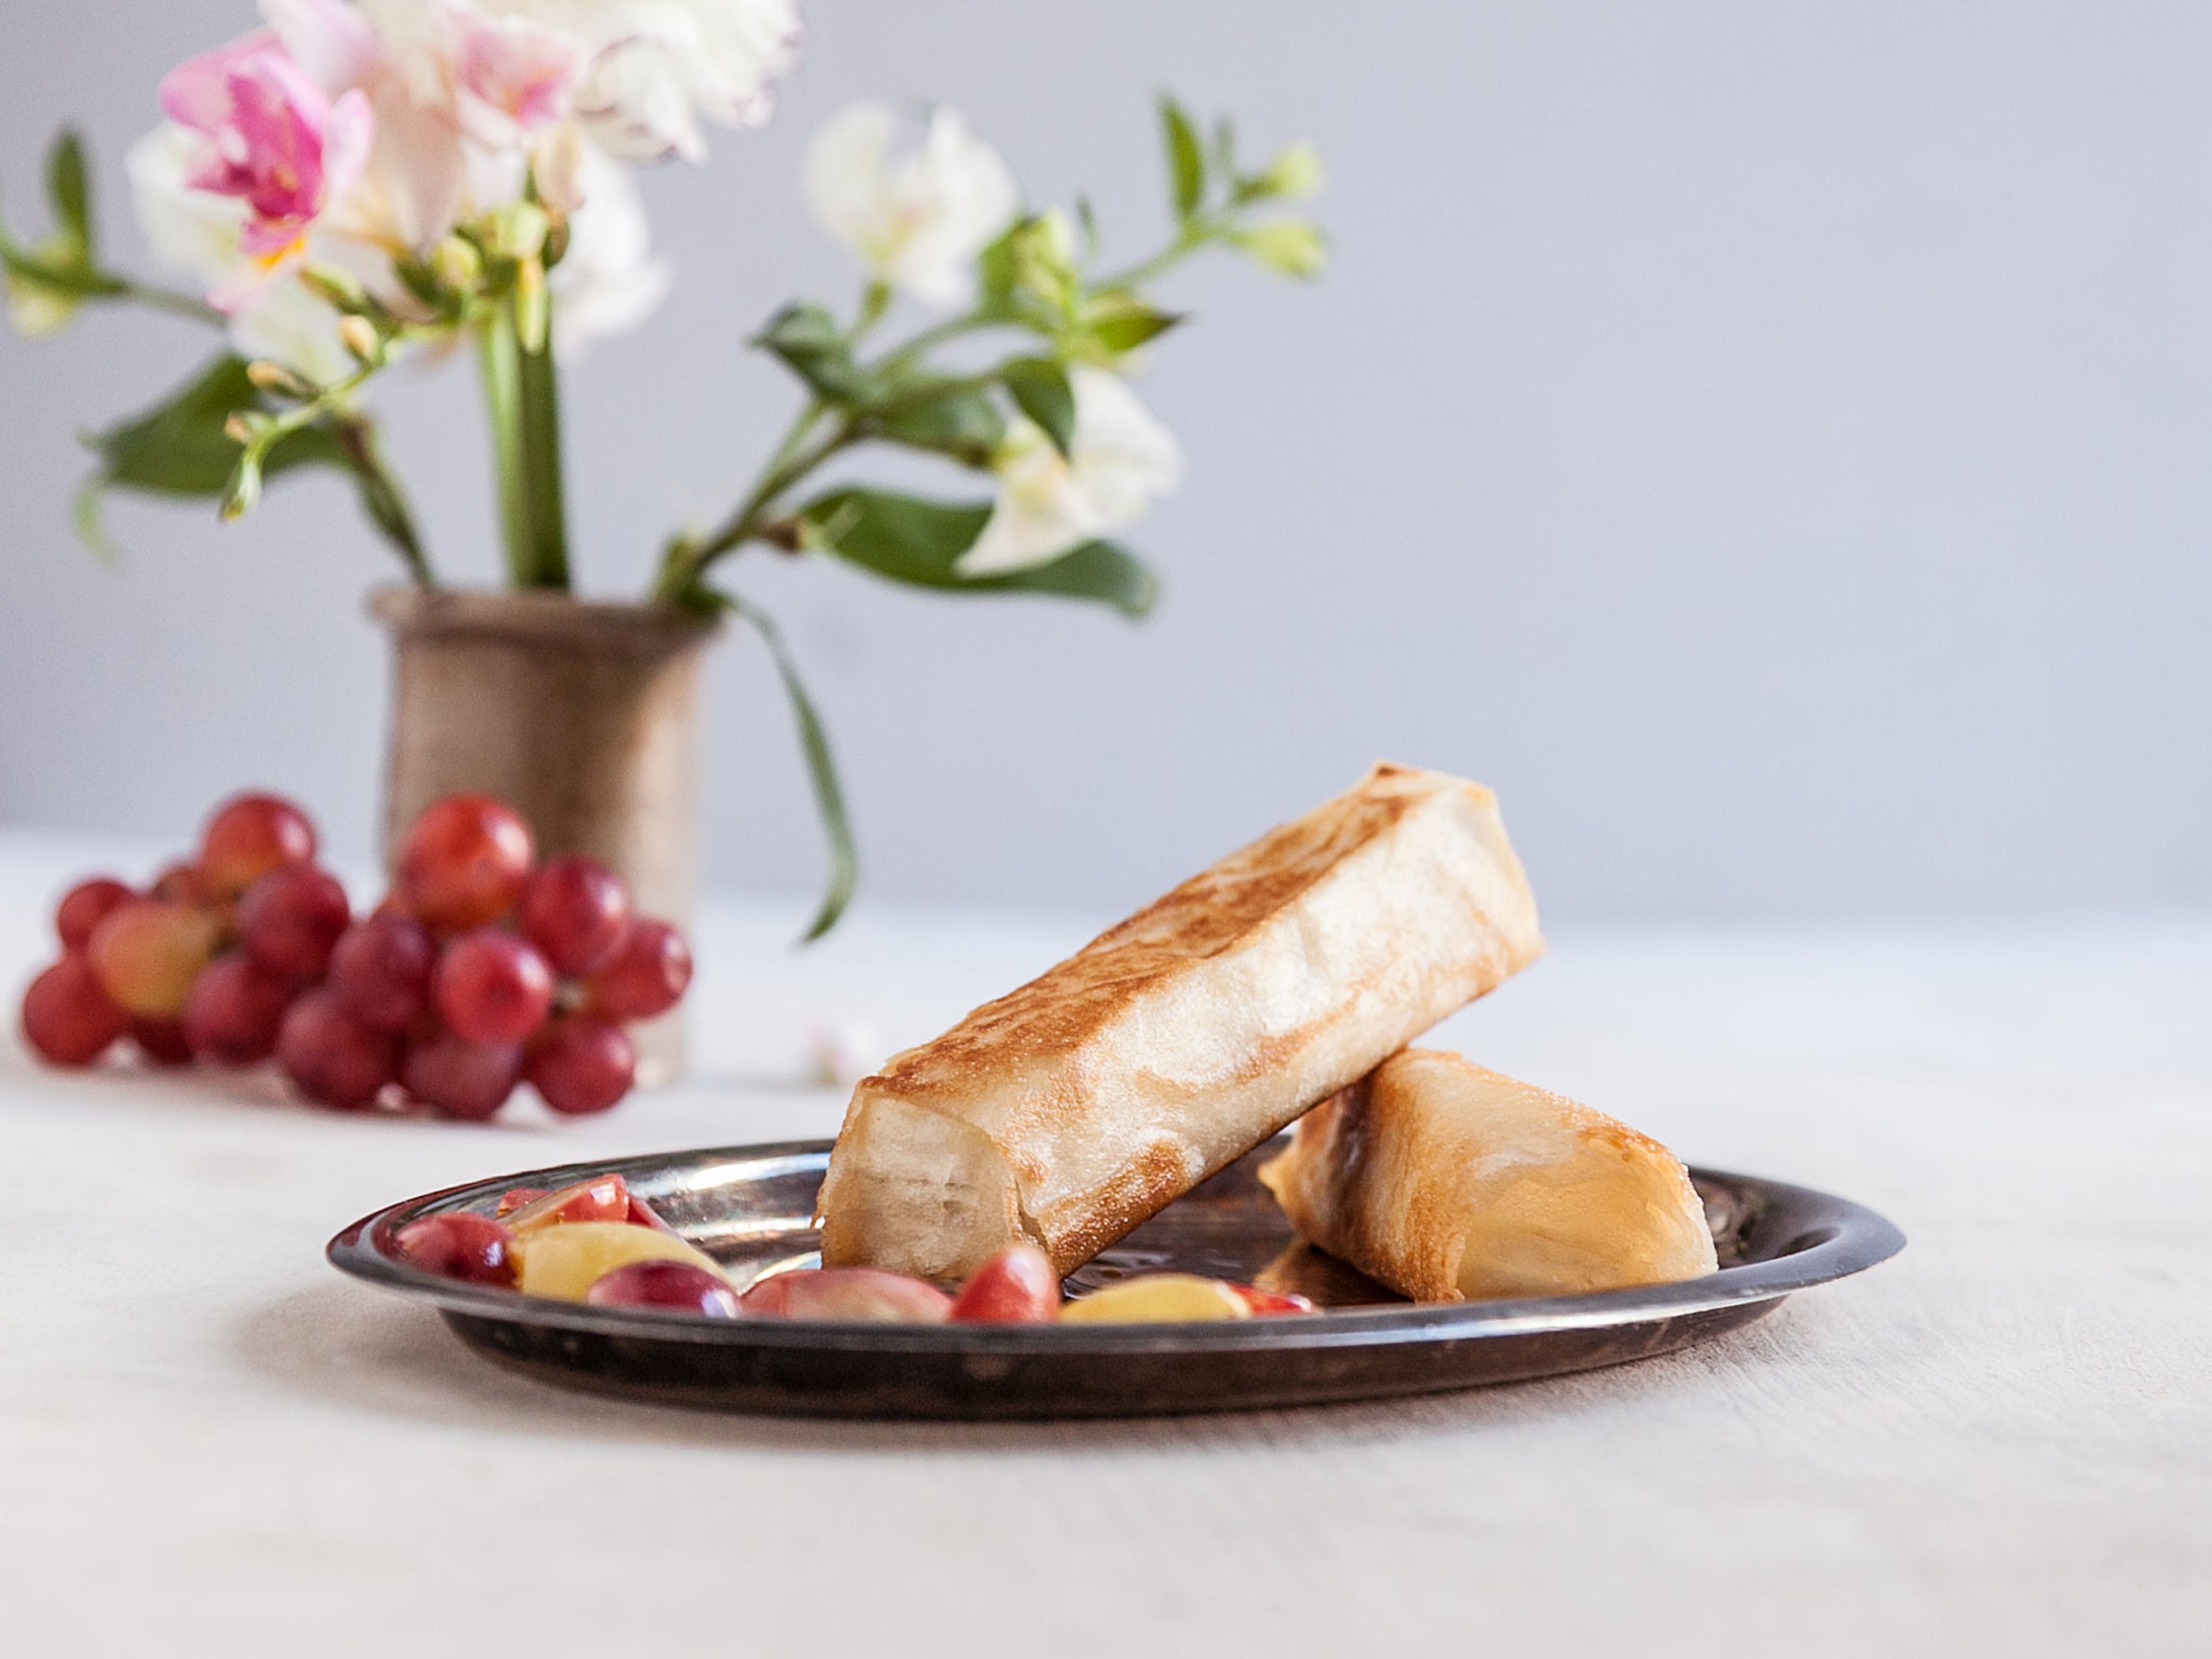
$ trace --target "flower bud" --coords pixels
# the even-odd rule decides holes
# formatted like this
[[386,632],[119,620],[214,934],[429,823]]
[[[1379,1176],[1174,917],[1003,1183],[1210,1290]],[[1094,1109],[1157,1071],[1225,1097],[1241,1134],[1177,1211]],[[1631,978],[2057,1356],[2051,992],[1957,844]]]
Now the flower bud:
[[488,240],[493,252],[504,258],[520,260],[536,258],[542,250],[550,225],[549,216],[542,207],[532,202],[520,201],[506,204],[494,212],[487,221]]
[[265,440],[276,425],[274,416],[256,410],[239,410],[232,411],[226,419],[223,429],[226,436],[237,444],[249,447]]
[[1253,226],[1233,234],[1231,241],[1262,265],[1279,274],[1303,278],[1316,276],[1327,262],[1327,244],[1318,228],[1305,221],[1283,218]]
[[518,269],[514,301],[516,335],[524,350],[534,355],[544,350],[550,327],[550,308],[544,265],[535,259],[526,260]]
[[352,311],[366,307],[368,301],[366,291],[357,281],[343,270],[326,265],[310,265],[302,270],[300,280],[312,293],[329,305],[343,311]]
[[374,366],[381,363],[385,355],[384,341],[373,324],[362,315],[349,314],[339,319],[337,331],[341,343],[356,359],[365,366]]
[[261,494],[263,477],[259,459],[249,450],[240,459],[227,487],[219,508],[219,517],[225,521],[234,521],[257,505]]
[[483,260],[476,247],[465,238],[450,234],[439,243],[430,259],[438,279],[448,289],[462,295],[472,290],[482,276]]
[[295,398],[307,398],[316,394],[314,386],[295,371],[272,360],[260,359],[248,362],[246,371],[249,382],[259,390]]
[[1064,311],[1073,305],[1080,285],[1073,266],[1074,234],[1066,214],[1054,208],[1029,220],[1014,231],[1010,246],[1015,286]]
[[1266,191],[1271,195],[1293,199],[1304,199],[1317,195],[1326,182],[1326,173],[1321,152],[1312,141],[1300,140],[1287,147],[1273,160],[1262,177]]

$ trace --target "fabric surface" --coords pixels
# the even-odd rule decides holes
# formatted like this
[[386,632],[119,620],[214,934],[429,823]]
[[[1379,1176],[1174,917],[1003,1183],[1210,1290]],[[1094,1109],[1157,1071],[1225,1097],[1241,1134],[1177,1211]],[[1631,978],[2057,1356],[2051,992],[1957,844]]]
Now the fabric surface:
[[[1843,931],[1557,933],[1551,957],[1430,1039],[1613,1113],[1698,1162],[1828,1188],[1888,1213],[1911,1239],[1898,1260],[1680,1356],[1571,1378],[1394,1403],[1176,1420],[977,1427],[726,1418],[562,1394],[476,1360],[430,1315],[338,1278],[319,1258],[331,1232],[397,1197],[507,1170],[657,1148],[830,1133],[843,1093],[797,1083],[805,1024],[872,1024],[886,1048],[923,1037],[1079,944],[1094,919],[870,913],[820,951],[791,953],[798,911],[726,905],[703,923],[694,1079],[596,1121],[464,1127],[337,1116],[278,1104],[273,1087],[199,1074],[58,1076],[0,1052],[0,1608],[11,1651],[191,1655],[522,1652],[1122,1656],[1560,1653],[2204,1654],[2212,1636],[2212,923],[2100,921]],[[17,986],[33,966],[54,893],[116,849],[0,836],[0,955]]]

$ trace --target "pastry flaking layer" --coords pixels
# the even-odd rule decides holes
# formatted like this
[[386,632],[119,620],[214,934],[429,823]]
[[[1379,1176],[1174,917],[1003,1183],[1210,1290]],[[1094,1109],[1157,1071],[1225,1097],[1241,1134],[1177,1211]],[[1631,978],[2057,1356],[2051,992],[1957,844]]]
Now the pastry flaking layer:
[[1680,1161],[1663,1145],[1589,1107],[1442,1052],[1406,1050],[1298,1121],[1291,1146],[1260,1173],[1302,1237],[1403,1295],[1430,1301],[1578,1293],[1680,1280],[1715,1271],[1716,1255],[1702,1204]]
[[1534,900],[1488,790],[1444,775],[1383,765],[1343,794],[1219,861],[1025,986],[975,1011],[943,1037],[899,1055],[856,1088],[822,1189],[824,1259],[953,1278],[1014,1239],[1030,1238],[1067,1271],[1447,1015],[1533,961],[1543,948]]

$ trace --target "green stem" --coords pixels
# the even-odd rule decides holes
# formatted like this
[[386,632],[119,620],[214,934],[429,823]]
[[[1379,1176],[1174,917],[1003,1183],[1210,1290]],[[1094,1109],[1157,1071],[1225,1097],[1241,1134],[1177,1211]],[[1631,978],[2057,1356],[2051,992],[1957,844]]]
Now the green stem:
[[362,507],[377,529],[390,541],[417,585],[428,588],[438,585],[404,494],[384,455],[373,423],[363,416],[340,416],[332,421],[332,434],[356,477]]
[[173,290],[123,279],[118,295],[152,309],[221,327],[228,322],[223,314],[198,297]]
[[838,452],[859,441],[862,434],[858,423],[848,416],[810,447],[802,441],[824,408],[819,402],[811,403],[795,422],[775,457],[737,509],[718,527],[703,537],[680,537],[669,544],[655,588],[656,599],[674,601],[694,586],[712,562],[760,534],[775,516],[769,510],[787,490]]
[[1188,222],[1172,241],[1158,252],[1122,271],[1100,279],[1088,285],[1095,291],[1135,289],[1157,279],[1216,239],[1224,226],[1213,216],[1202,216]]
[[518,329],[516,302],[511,298],[501,301],[480,325],[480,356],[498,480],[503,544],[511,582],[514,587],[567,590],[571,586],[568,557],[556,373],[548,338],[531,350]]

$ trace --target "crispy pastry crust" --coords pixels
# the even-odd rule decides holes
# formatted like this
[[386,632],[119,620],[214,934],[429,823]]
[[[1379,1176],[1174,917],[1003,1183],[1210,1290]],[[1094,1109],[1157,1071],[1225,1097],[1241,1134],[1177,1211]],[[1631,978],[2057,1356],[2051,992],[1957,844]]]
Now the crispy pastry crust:
[[1260,1172],[1302,1237],[1402,1294],[1424,1302],[1567,1294],[1680,1280],[1715,1271],[1717,1260],[1702,1205],[1680,1161],[1664,1146],[1589,1108],[1438,1051],[1407,1049],[1299,1121],[1289,1148]]
[[945,1036],[896,1056],[855,1090],[820,1194],[825,1262],[877,1266],[943,1279],[961,1276],[1007,1243],[1026,1237],[1066,1273],[1442,1018],[1534,960],[1543,948],[1534,900],[1487,789],[1440,774],[1380,764],[1351,790],[1214,865],[1014,993],[975,1010]]

